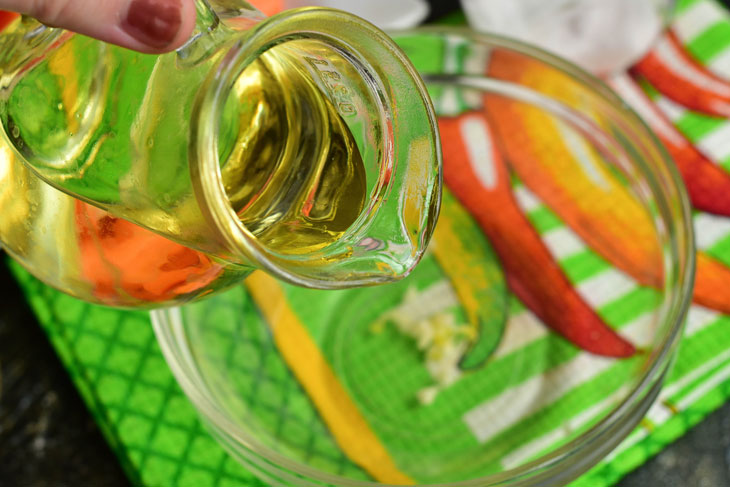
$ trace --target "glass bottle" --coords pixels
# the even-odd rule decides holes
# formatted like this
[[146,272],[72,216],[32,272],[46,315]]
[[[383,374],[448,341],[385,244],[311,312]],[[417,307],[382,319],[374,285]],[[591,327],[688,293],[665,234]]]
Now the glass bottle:
[[[237,282],[257,267],[294,284],[319,288],[339,288],[388,282],[406,276],[419,260],[433,231],[440,198],[440,150],[434,114],[424,86],[406,57],[386,35],[360,18],[336,10],[311,8],[287,11],[267,19],[247,3],[238,0],[196,1],[198,23],[191,39],[174,53],[156,56],[133,52],[20,17],[0,33],[0,120],[2,127],[0,210],[3,220],[0,237],[10,253],[46,282],[85,299],[124,306],[158,306],[192,299]],[[164,266],[189,269],[176,278],[162,279],[158,291],[173,282],[186,293],[129,293],[136,284],[121,285],[131,265],[140,283]],[[27,251],[31,248],[72,250],[63,255],[51,250],[42,260]],[[31,209],[46,208],[43,219],[30,217]],[[19,193],[25,194],[27,209],[13,199]],[[49,262],[67,273],[49,272]]]

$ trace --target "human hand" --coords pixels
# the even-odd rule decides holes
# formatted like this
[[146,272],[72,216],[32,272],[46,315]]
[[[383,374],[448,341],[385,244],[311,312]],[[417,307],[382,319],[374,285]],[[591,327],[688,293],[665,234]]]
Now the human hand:
[[193,29],[196,15],[192,0],[0,0],[0,10],[7,10],[31,16],[48,25],[66,29],[110,43],[147,53],[159,53],[172,50],[183,44],[189,37]]

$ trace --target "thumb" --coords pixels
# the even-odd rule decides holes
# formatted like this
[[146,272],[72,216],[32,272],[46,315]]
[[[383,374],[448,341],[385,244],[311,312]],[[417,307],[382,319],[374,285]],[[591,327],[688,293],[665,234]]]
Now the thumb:
[[46,24],[80,33],[110,43],[147,53],[159,53],[172,50],[183,44],[190,37],[195,21],[196,13],[192,0],[0,0],[0,8],[18,12],[33,17]]

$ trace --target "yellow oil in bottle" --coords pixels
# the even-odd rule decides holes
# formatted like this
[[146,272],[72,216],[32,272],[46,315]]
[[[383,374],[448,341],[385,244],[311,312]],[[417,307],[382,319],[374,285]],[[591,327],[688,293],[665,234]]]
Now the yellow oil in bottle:
[[297,52],[282,46],[268,51],[246,69],[238,79],[229,98],[224,117],[225,123],[234,126],[236,134],[221,151],[223,183],[232,205],[246,227],[265,245],[272,249],[289,254],[310,252],[333,242],[352,225],[363,209],[367,195],[366,176],[361,157],[354,138],[334,104],[314,81],[310,70]]

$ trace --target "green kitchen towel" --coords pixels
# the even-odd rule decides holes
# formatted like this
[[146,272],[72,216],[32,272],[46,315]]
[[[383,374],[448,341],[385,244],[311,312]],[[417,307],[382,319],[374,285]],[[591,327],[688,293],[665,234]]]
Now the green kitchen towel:
[[186,486],[195,487],[218,486],[262,486],[266,485],[228,456],[200,423],[196,412],[180,389],[165,363],[152,331],[148,311],[121,311],[89,304],[63,294],[41,283],[13,262],[9,261],[10,267],[16,276],[39,320],[91,412],[128,475],[132,485],[149,487]]
[[[83,303],[51,289],[29,276],[16,265],[11,265],[41,323],[134,485],[149,487],[267,485],[231,459],[208,434],[167,369],[149,325],[148,313],[119,311]],[[679,350],[677,361],[658,400],[640,426],[610,455],[574,484],[578,486],[595,487],[610,485],[638,466],[730,397],[730,317],[694,305],[689,313],[687,332]],[[700,61],[730,78],[730,21],[726,12],[711,0],[680,0],[674,26],[692,54]],[[653,93],[676,125],[701,151],[730,171],[730,152],[722,142],[730,131],[730,124],[724,120],[704,116],[675,106]],[[338,449],[314,407],[305,404],[292,420],[308,433],[318,456],[354,476],[365,475]],[[730,266],[730,226],[724,219],[697,212],[695,218],[700,248]],[[605,311],[617,328],[632,318],[625,313],[652,300],[651,295],[637,288],[626,292],[624,303]],[[584,249],[579,249],[564,266],[575,266],[574,279],[586,279],[606,270],[606,266]],[[551,447],[558,439],[546,430],[513,452],[513,458],[527,458]],[[279,364],[277,369],[251,370],[299,395],[304,392],[292,374]],[[545,207],[537,205],[527,214],[534,226],[544,232],[562,224]],[[273,349],[260,345],[256,353],[274,355]],[[574,353],[566,347],[564,359]],[[515,302],[511,314],[522,307]]]

